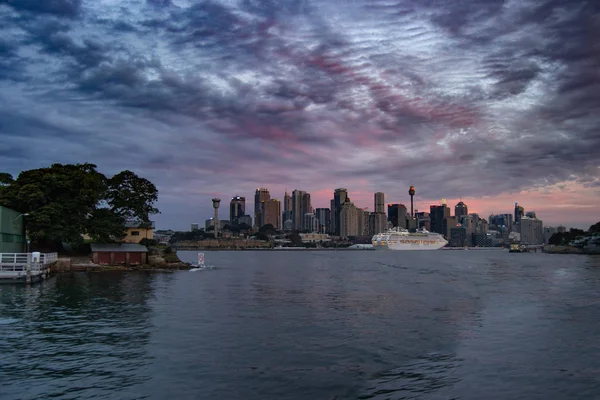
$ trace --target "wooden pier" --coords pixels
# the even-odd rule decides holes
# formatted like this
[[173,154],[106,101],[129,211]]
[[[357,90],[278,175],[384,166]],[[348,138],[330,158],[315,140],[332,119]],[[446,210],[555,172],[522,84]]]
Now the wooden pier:
[[57,261],[57,253],[42,253],[34,252],[32,253],[0,253],[0,283],[32,283],[40,281],[48,277],[50,270],[50,266]]

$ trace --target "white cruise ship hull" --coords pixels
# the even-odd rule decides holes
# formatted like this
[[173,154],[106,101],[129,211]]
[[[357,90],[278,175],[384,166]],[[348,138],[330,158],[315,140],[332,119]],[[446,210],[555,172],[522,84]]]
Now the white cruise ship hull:
[[410,234],[406,229],[399,228],[395,228],[376,235],[372,239],[372,243],[375,250],[399,250],[403,251],[410,250],[438,250],[447,245],[448,243],[442,236],[436,233],[431,233],[424,230]]
[[400,250],[404,251],[409,250],[421,251],[426,250],[438,250],[445,246],[448,242],[438,242],[435,244],[425,244],[416,241],[408,243],[396,243],[374,244],[373,246],[375,250]]

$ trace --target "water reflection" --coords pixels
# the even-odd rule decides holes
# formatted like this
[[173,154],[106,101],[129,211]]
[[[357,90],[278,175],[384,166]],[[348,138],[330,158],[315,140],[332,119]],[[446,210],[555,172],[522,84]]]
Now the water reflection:
[[127,390],[151,378],[140,373],[144,366],[152,362],[146,348],[151,332],[151,309],[148,303],[152,296],[155,274],[117,272],[119,273],[81,273],[61,274],[41,284],[29,287],[12,285],[0,287],[0,315],[3,321],[14,321],[5,335],[5,325],[0,324],[0,336],[4,338],[0,343],[0,375],[3,381],[2,399],[75,398],[114,398],[118,391],[121,399],[140,398],[140,393],[127,396]]

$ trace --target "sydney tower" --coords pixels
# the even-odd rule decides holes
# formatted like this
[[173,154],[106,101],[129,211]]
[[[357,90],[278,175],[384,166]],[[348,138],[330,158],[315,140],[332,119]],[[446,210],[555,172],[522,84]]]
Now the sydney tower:
[[413,207],[413,198],[415,194],[415,190],[414,186],[411,185],[409,189],[409,194],[411,198],[411,218],[414,218]]

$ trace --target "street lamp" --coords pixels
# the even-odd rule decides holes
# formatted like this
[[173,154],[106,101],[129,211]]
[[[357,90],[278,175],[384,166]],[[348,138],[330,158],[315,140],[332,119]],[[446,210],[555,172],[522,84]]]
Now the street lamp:
[[25,216],[29,216],[29,213],[25,213],[21,214],[15,218],[13,222],[20,218]]

